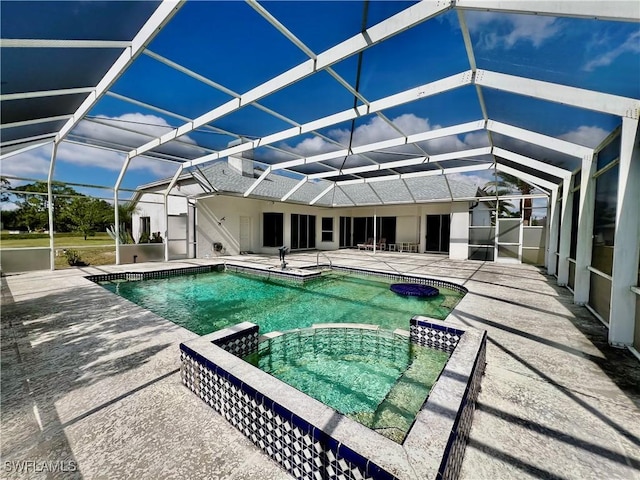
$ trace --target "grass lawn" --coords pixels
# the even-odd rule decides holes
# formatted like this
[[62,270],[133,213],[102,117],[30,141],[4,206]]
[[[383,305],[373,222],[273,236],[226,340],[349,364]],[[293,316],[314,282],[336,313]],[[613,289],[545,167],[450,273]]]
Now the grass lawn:
[[[96,233],[95,236],[89,236],[85,241],[83,237],[76,234],[55,234],[54,245],[56,248],[75,247],[80,248],[94,246],[115,246],[115,242],[109,237],[107,233]],[[0,248],[13,248],[36,247],[49,247],[49,238],[27,238],[11,239],[9,235],[9,239],[3,239],[0,244]]]
[[[80,256],[81,260],[90,265],[111,265],[115,264],[115,242],[109,237],[107,233],[98,233],[94,236],[88,236],[86,242],[83,237],[76,234],[62,234],[55,234],[54,242],[54,246],[58,254],[55,258],[55,264],[57,269],[70,268],[67,259],[62,250],[67,249],[72,249],[77,250]],[[50,247],[49,238],[18,238],[14,239],[5,237],[0,243],[0,248]]]
[[[102,265],[115,265],[115,245],[108,247],[78,248],[74,248],[79,254],[82,261],[89,265],[97,266]],[[55,263],[56,269],[70,268],[66,257],[62,252],[57,256],[55,258]]]

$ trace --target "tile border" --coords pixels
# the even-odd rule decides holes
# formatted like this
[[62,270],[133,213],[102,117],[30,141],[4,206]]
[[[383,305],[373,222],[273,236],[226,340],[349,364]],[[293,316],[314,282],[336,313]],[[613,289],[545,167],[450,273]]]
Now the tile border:
[[[411,341],[428,343],[427,339],[437,348],[451,352],[450,358],[402,445],[391,441],[244,361],[232,352],[239,352],[243,355],[257,351],[259,334],[257,326],[248,321],[181,344],[181,376],[184,384],[296,478],[313,479],[394,479],[405,480],[458,478],[485,363],[486,332],[468,328],[455,328],[427,317],[416,316],[411,319]],[[351,326],[349,328],[371,328],[371,325]],[[345,328],[341,325],[331,324],[326,328]],[[452,407],[443,413],[441,404]],[[312,328],[323,328],[320,323]]]
[[[118,280],[135,281],[156,278],[163,278],[224,270],[239,273],[246,273],[268,278],[292,281],[301,283],[318,278],[322,275],[321,271],[305,268],[290,270],[279,270],[272,267],[263,267],[242,265],[234,263],[218,263],[212,265],[188,267],[172,269],[155,270],[146,272],[121,272],[87,276],[85,278],[96,283]],[[383,271],[334,265],[333,270],[361,275],[388,279],[398,283],[410,282],[425,285],[448,288],[464,295],[468,293],[468,289],[461,285],[451,282],[422,276],[394,273]]]

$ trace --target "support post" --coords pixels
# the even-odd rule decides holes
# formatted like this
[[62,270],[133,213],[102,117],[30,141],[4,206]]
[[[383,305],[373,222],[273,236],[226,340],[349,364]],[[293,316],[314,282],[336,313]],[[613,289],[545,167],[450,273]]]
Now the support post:
[[609,327],[609,343],[614,346],[629,345],[633,344],[636,312],[636,294],[629,289],[637,283],[639,257],[640,217],[637,210],[640,203],[640,136],[638,129],[639,120],[623,117],[622,122],[621,142],[615,227],[615,238],[613,258],[610,320]]
[[181,164],[178,168],[176,172],[169,183],[164,193],[164,221],[165,225],[164,238],[164,259],[167,263],[169,260],[169,242],[168,209],[168,197],[170,193],[176,184],[180,176],[184,170],[184,164]]
[[164,245],[164,258],[165,262],[169,262],[169,240],[168,229],[169,231],[168,224],[168,190],[164,195],[164,219],[165,227],[164,236],[165,240]]
[[546,265],[548,275],[555,275],[557,272],[557,265],[558,265],[556,253],[558,249],[558,232],[560,225],[560,211],[558,208],[558,189],[552,189],[551,196],[549,201],[548,216],[548,225],[547,229],[548,233]]
[[574,288],[574,303],[581,305],[587,304],[589,300],[590,286],[590,279],[591,273],[588,269],[591,263],[593,240],[594,211],[595,207],[595,181],[593,178],[596,168],[595,154],[583,156],[582,162],[578,225],[576,255],[576,262]]
[[373,236],[374,234],[373,243],[373,252],[375,255],[376,250],[377,234],[377,217],[375,209],[374,208],[373,225]]
[[55,141],[52,146],[52,149],[47,182],[48,206],[48,214],[50,249],[50,268],[53,272],[55,269],[55,248],[54,227],[55,229],[54,220],[54,204],[52,184],[58,144]]
[[119,208],[119,203],[118,192],[127,170],[129,165],[131,161],[131,157],[127,155],[124,162],[114,188],[114,219],[115,223],[114,227],[115,233],[116,261],[116,265],[121,265],[120,246],[120,229]]
[[559,286],[567,286],[569,279],[569,263],[568,258],[570,254],[571,232],[573,209],[573,192],[571,192],[572,183],[571,178],[565,178],[563,182],[560,230],[558,265],[558,278],[557,282]]

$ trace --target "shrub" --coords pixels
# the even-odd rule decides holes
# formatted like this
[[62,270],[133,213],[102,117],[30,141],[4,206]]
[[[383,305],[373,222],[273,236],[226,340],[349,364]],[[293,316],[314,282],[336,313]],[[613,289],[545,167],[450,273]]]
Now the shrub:
[[69,265],[72,266],[87,266],[87,264],[83,261],[82,260],[78,251],[71,249],[67,249],[69,250],[65,250],[65,256]]

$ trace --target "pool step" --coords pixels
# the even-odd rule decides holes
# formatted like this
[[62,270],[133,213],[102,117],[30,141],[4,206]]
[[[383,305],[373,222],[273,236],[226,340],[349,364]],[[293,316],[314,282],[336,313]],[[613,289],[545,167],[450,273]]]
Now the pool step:
[[418,352],[418,356],[398,379],[374,413],[368,427],[395,441],[401,442],[414,421],[416,415],[426,400],[433,385],[437,379],[439,372],[434,374],[424,367],[424,363],[420,361],[423,354]]

